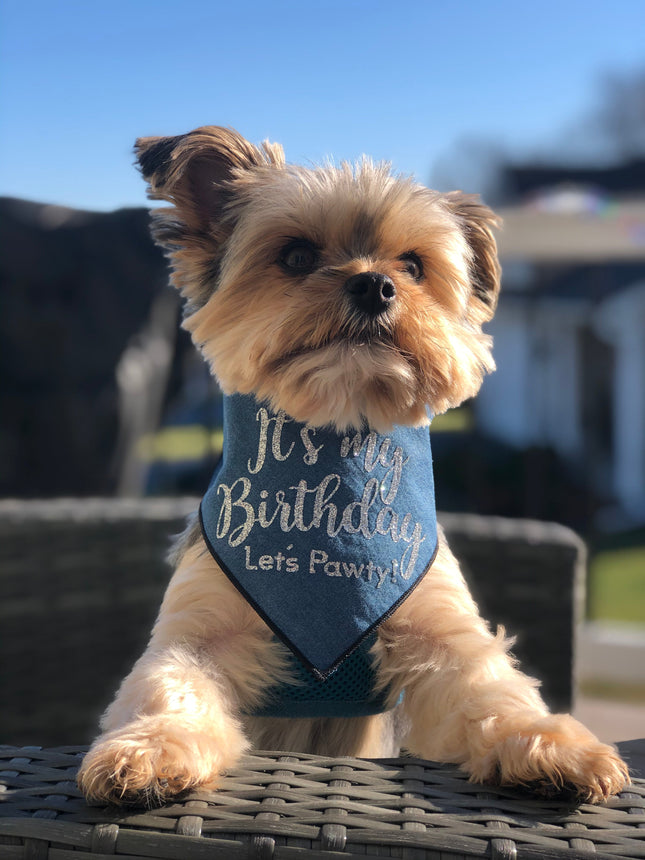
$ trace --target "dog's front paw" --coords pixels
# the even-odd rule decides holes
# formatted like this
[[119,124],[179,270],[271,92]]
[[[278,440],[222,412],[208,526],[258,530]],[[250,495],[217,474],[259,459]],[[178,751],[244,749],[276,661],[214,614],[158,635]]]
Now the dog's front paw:
[[493,782],[504,785],[527,785],[542,794],[552,794],[556,791],[573,792],[580,798],[592,802],[599,802],[620,791],[630,780],[627,766],[612,747],[602,743],[584,726],[568,714],[546,716],[529,721],[508,720],[497,725],[495,745],[480,758],[473,758],[465,766],[474,781]]
[[212,737],[158,718],[144,718],[99,737],[86,754],[77,777],[80,789],[89,801],[125,805],[156,806],[188,790],[199,787],[214,788],[220,774],[234,763],[244,750],[238,744],[218,741]]

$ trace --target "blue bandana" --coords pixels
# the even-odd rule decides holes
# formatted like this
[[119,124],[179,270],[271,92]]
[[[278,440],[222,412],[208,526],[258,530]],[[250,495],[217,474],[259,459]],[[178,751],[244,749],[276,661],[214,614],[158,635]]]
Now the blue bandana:
[[229,578],[275,633],[319,680],[327,678],[412,591],[433,561],[438,544],[429,430],[397,426],[387,437],[365,429],[344,434],[299,423],[282,412],[275,413],[249,395],[236,394],[224,399],[224,456],[200,505],[201,528],[210,551]]

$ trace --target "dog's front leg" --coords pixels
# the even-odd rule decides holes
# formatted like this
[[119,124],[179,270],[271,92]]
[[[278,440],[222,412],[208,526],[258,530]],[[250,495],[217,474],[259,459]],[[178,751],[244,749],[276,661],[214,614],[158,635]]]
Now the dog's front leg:
[[189,548],[168,587],[148,649],[125,680],[100,723],[103,730],[86,755],[77,780],[86,797],[102,802],[154,804],[196,786],[213,787],[222,771],[235,764],[249,746],[239,720],[239,709],[255,702],[280,666],[270,632],[225,577],[201,542]]
[[460,763],[474,780],[516,784],[532,784],[544,790],[570,788],[594,802],[620,790],[628,779],[626,766],[611,747],[602,743],[570,715],[551,715],[538,692],[536,681],[519,672],[508,652],[509,643],[502,633],[494,637],[482,620],[464,582],[457,564],[442,536],[436,561],[410,598],[382,625],[379,644],[382,679],[405,689],[404,708],[410,722],[409,734],[402,744],[411,752],[428,759]]
[[219,774],[236,761],[246,748],[247,743],[229,704],[231,696],[226,681],[204,667],[200,655],[183,646],[176,646],[157,653],[147,651],[124,682],[117,698],[107,711],[102,723],[104,733],[95,741],[85,758],[79,774],[79,784],[85,795],[91,800],[144,805],[154,805],[185,790],[199,786],[213,787]]

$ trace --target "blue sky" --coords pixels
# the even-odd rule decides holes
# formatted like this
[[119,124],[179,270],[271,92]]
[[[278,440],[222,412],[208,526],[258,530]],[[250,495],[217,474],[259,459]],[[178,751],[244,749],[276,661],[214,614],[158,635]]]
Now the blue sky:
[[145,204],[144,185],[132,165],[132,143],[140,135],[180,133],[203,124],[232,125],[253,141],[269,138],[283,143],[289,160],[317,162],[328,157],[354,159],[365,151],[426,183],[467,139],[494,142],[518,157],[548,151],[557,140],[566,154],[569,134],[594,105],[603,74],[629,72],[645,65],[645,5],[642,0],[542,0],[536,3],[487,0],[328,0],[272,0],[223,3],[213,0],[2,0],[0,7],[0,194],[95,209]]

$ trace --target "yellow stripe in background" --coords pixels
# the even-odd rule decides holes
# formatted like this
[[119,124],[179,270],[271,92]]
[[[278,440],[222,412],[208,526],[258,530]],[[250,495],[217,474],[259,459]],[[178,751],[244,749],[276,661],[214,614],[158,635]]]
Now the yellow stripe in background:
[[457,407],[433,418],[431,425],[431,433],[444,432],[466,432],[472,430],[474,426],[473,414],[469,407]]
[[[221,455],[223,445],[223,428],[212,430],[202,425],[181,425],[162,429],[154,434],[147,434],[140,439],[138,446],[139,457],[146,462],[160,461],[174,463],[185,461],[196,461]],[[470,409],[462,407],[450,410],[446,413],[435,417],[432,422],[432,432],[464,432],[473,428],[473,417]]]
[[170,462],[193,461],[209,458],[221,454],[223,446],[223,428],[212,430],[201,425],[183,425],[164,428],[155,434],[147,434],[140,439],[138,445],[138,452],[141,459],[147,462],[159,461]]

